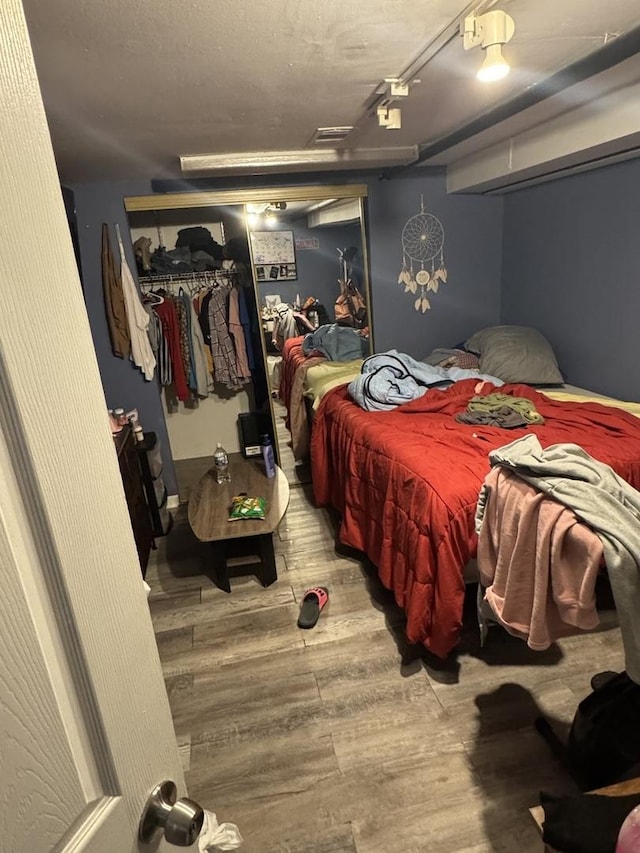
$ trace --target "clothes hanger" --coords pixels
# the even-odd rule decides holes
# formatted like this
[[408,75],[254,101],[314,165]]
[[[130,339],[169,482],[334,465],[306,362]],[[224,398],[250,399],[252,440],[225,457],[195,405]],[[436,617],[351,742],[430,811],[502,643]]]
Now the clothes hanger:
[[164,297],[157,293],[153,291],[149,291],[143,295],[144,301],[150,304],[155,305],[159,305],[164,303]]

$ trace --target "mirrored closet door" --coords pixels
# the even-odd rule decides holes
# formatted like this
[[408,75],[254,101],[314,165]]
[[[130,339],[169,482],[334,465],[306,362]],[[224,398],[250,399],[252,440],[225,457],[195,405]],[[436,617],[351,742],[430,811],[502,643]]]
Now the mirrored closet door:
[[[167,300],[154,310],[163,324],[178,318],[177,335],[188,333],[195,348],[198,338],[190,324],[197,322],[203,335],[207,374],[202,375],[202,359],[185,360],[181,370],[171,369],[171,353],[166,353],[158,373],[172,455],[178,466],[210,459],[219,440],[230,453],[242,451],[242,422],[272,435],[278,459],[282,454],[277,441],[282,409],[274,410],[283,342],[288,334],[300,334],[322,324],[334,322],[345,280],[350,281],[361,297],[359,318],[344,322],[365,325],[370,324],[370,302],[363,204],[367,187],[353,186],[317,186],[152,195],[125,199],[141,290],[150,303]],[[207,325],[219,305],[226,318],[228,335]],[[277,316],[286,310],[295,316],[295,326],[283,327]],[[234,308],[229,326],[230,303]]]

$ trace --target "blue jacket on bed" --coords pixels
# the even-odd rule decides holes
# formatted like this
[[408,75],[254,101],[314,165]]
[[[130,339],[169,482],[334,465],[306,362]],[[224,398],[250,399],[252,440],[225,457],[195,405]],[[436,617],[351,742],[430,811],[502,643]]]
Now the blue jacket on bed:
[[488,381],[497,386],[503,385],[502,380],[473,370],[458,368],[443,368],[426,364],[395,350],[367,357],[363,363],[360,374],[348,385],[348,391],[353,400],[364,409],[371,411],[389,411],[402,404],[422,396],[432,387],[446,387],[459,380],[471,378]]
[[354,328],[340,326],[336,324],[322,325],[312,333],[307,334],[302,343],[302,350],[307,356],[314,351],[320,351],[327,359],[335,361],[349,361],[364,358],[370,349],[368,339],[364,338]]

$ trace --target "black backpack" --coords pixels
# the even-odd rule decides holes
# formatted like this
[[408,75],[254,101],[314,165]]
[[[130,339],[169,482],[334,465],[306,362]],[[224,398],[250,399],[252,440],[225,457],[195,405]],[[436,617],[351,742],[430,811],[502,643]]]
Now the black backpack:
[[593,692],[579,704],[571,727],[567,749],[569,763],[583,782],[585,789],[599,788],[621,781],[640,761],[640,686],[631,680],[626,672],[603,674],[592,679]]

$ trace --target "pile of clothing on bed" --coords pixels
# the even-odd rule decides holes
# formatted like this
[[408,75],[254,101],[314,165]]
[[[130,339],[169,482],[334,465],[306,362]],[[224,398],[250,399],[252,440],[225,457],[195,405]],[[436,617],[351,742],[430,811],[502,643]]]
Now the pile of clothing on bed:
[[352,380],[348,387],[348,394],[360,407],[368,411],[390,411],[398,406],[423,396],[431,388],[440,388],[447,387],[460,380],[474,378],[480,382],[487,381],[499,387],[504,383],[497,377],[479,373],[477,369],[435,366],[418,361],[407,354],[393,350],[384,353],[376,354],[365,359],[359,375]]
[[[489,382],[498,387],[506,383],[527,383],[537,385],[556,385],[564,382],[551,346],[541,333],[530,327],[504,325],[482,329],[463,342],[451,348],[436,348],[420,361],[407,354],[394,349],[366,358],[359,373],[349,385],[349,396],[362,408],[369,411],[388,411],[423,396],[431,388],[445,388],[457,381],[472,378]],[[459,422],[500,426],[508,428],[539,422],[531,418],[527,403],[522,406],[504,398],[490,401],[483,400],[477,408],[471,406]]]
[[478,562],[482,592],[479,611],[481,628],[485,633],[487,616],[504,626],[511,633],[526,640],[531,649],[546,649],[555,639],[598,626],[595,585],[601,566],[606,565],[622,632],[628,675],[640,684],[640,624],[635,616],[640,610],[640,493],[615,473],[611,467],[593,458],[576,444],[560,443],[543,448],[536,435],[531,433],[489,453],[490,470],[481,489],[476,512],[476,531],[478,535]]
[[305,336],[302,342],[302,351],[307,356],[320,355],[332,361],[346,362],[364,358],[369,350],[368,337],[359,330],[335,324],[325,324]]

